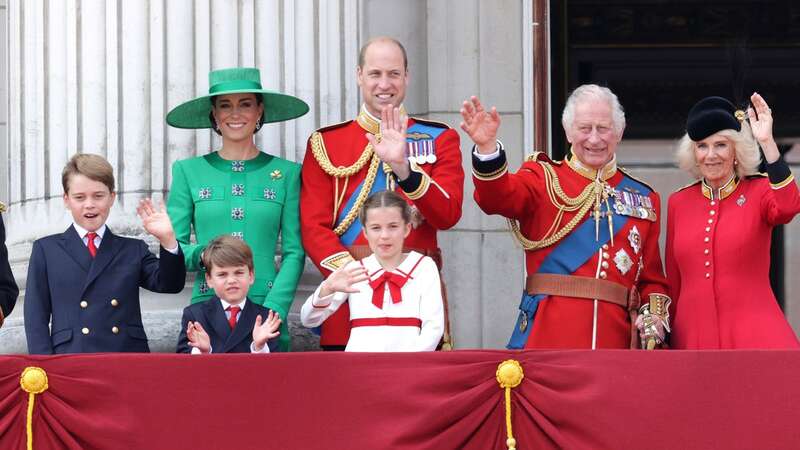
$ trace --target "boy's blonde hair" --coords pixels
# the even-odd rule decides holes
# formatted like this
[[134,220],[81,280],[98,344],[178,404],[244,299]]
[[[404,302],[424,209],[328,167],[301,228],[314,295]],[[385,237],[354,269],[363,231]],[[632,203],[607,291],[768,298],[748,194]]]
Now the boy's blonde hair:
[[209,242],[202,254],[202,262],[206,269],[206,273],[210,273],[213,267],[233,267],[246,265],[252,273],[254,269],[253,256],[251,248],[244,241],[229,235],[222,235]]
[[102,183],[108,187],[109,191],[113,193],[115,188],[115,182],[112,165],[102,156],[94,154],[75,154],[68,162],[65,166],[62,172],[62,186],[64,194],[68,194],[69,190],[69,181],[72,176],[77,175],[82,175],[94,181]]

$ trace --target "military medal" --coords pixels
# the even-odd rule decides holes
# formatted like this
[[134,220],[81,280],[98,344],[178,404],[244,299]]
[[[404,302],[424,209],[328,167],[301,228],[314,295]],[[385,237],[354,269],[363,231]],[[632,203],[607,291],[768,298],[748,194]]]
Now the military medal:
[[615,254],[614,261],[617,267],[621,274],[625,275],[629,271],[633,265],[633,261],[628,254],[624,249],[621,249]]
[[416,141],[407,142],[407,158],[410,163],[419,163],[417,155],[418,155],[418,146]]
[[519,326],[519,331],[524,333],[526,330],[528,326],[528,317],[527,312],[523,311],[521,314]]
[[436,163],[437,159],[435,152],[435,147],[434,149],[433,141],[426,141],[427,147],[428,147],[427,162],[430,164]]
[[641,246],[641,237],[638,228],[635,226],[633,226],[629,233],[628,238],[630,244],[635,254],[639,253]]

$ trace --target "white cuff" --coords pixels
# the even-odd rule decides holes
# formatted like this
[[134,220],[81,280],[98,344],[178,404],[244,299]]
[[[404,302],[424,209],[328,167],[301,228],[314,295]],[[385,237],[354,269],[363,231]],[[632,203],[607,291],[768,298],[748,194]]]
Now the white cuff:
[[255,349],[255,343],[253,340],[250,345],[250,352],[253,353],[267,354],[270,353],[269,347],[267,342],[266,341],[262,349],[263,350],[257,351]]
[[501,142],[498,139],[496,142],[496,149],[493,153],[487,154],[483,154],[479,153],[476,145],[473,145],[473,153],[479,160],[483,162],[490,161],[499,157],[500,155],[500,151],[503,147]]
[[174,255],[177,255],[180,247],[180,246],[179,242],[175,247],[171,249],[166,249],[165,247],[165,250]]

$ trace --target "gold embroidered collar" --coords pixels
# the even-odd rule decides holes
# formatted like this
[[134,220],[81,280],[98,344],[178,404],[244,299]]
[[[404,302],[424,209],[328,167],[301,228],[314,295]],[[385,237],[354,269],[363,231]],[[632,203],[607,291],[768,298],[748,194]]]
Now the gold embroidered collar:
[[[356,119],[359,125],[366,131],[372,134],[376,135],[380,135],[380,120],[374,116],[369,112],[364,104],[361,105],[360,111]],[[403,105],[400,105],[400,111],[401,115],[407,114],[405,110]]]
[[715,191],[712,187],[707,184],[705,178],[702,179],[701,188],[702,194],[707,198],[711,200],[720,200],[724,199],[733,193],[736,189],[738,185],[738,178],[734,174],[730,180],[721,187]]
[[[588,167],[577,159],[570,148],[570,154],[567,160],[567,164],[575,171],[581,175],[591,180],[594,180],[598,178],[598,170]],[[604,182],[616,174],[617,170],[616,155],[614,155],[611,161],[610,161],[601,169],[600,178]]]

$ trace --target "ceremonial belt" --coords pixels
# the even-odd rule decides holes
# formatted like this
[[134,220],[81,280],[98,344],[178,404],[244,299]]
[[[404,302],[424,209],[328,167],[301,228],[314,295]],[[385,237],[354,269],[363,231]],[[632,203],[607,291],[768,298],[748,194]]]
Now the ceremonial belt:
[[371,318],[351,319],[350,324],[352,328],[358,327],[379,326],[411,326],[421,328],[422,321],[418,318],[396,317],[383,317],[379,318]]
[[592,300],[596,299],[615,304],[628,311],[631,322],[631,348],[638,348],[638,330],[635,324],[640,304],[640,297],[636,288],[628,289],[618,283],[606,280],[582,276],[551,274],[538,273],[526,277],[526,290],[529,295],[545,295],[588,299]]
[[526,291],[532,295],[541,294],[602,300],[628,308],[628,289],[618,283],[606,280],[582,276],[537,273],[526,277]]
[[[435,249],[426,249],[411,247],[404,247],[403,252],[415,251],[416,252],[429,257],[435,262],[439,270],[441,271],[442,265],[442,259],[441,250],[437,248]],[[355,245],[347,247],[348,251],[355,260],[361,260],[367,257],[373,253],[369,246],[365,245]]]

